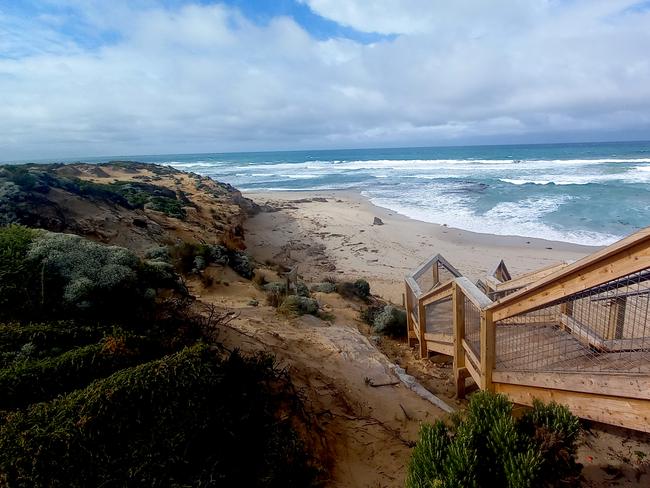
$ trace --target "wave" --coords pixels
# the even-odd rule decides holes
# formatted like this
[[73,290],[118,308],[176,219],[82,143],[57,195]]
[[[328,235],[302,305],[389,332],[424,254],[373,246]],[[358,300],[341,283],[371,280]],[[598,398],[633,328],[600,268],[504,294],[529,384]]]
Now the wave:
[[472,209],[469,202],[461,198],[454,198],[448,194],[443,197],[428,195],[421,206],[414,202],[409,203],[396,199],[373,196],[371,192],[363,192],[373,204],[386,208],[413,219],[444,225],[473,232],[484,233],[489,229],[489,233],[499,235],[529,237],[587,245],[601,246],[611,244],[622,237],[608,233],[583,230],[570,231],[556,228],[543,222],[544,216],[559,209],[570,197],[549,198],[532,198],[519,202],[501,202],[485,213],[479,214]]

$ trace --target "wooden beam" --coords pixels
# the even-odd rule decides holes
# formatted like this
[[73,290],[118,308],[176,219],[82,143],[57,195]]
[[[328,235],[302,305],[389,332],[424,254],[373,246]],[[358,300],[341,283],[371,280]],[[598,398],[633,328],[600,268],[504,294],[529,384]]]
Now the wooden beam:
[[460,375],[460,371],[465,369],[465,354],[463,349],[463,345],[465,333],[465,317],[464,296],[461,287],[456,283],[454,283],[452,291],[453,327],[454,332],[453,337],[454,350],[453,354],[454,360],[453,366],[456,389],[456,396],[463,399],[465,395],[465,377]]
[[474,284],[468,279],[464,277],[460,277],[455,280],[457,285],[461,288],[462,292],[478,309],[482,309],[490,306],[493,302]]
[[495,364],[495,345],[496,333],[491,311],[489,310],[481,310],[481,328],[480,333],[481,349],[480,360],[481,378],[480,387],[485,390],[493,391],[492,382],[492,374]]
[[451,292],[454,281],[453,280],[445,283],[426,293],[419,298],[420,303],[423,305],[428,305],[442,299],[451,297]]
[[491,308],[495,322],[518,314],[538,309],[555,301],[620,278],[629,274],[650,268],[650,227],[631,236],[588,257],[580,260],[519,291],[513,293],[494,303]]
[[572,317],[564,314],[559,314],[559,321],[561,325],[581,342],[586,345],[601,351],[605,350],[605,345],[602,337],[601,337],[591,329],[587,327]]
[[454,340],[453,334],[433,333],[425,332],[424,336],[426,340],[441,342],[449,344],[453,344]]
[[508,372],[494,371],[492,375],[493,384],[500,383],[585,393],[650,400],[650,374],[643,375],[621,374],[612,374],[576,372],[567,373],[561,372],[546,373],[542,372]]
[[426,314],[423,302],[420,299],[418,302],[418,323],[419,331],[420,353],[420,357],[424,358],[428,357],[428,352],[425,338],[424,334],[426,333]]
[[624,326],[627,299],[624,297],[617,297],[612,299],[609,305],[609,312],[606,340],[622,339]]
[[467,363],[466,361],[466,367],[472,378],[476,384],[480,387],[481,383],[481,376],[479,371],[468,361]]
[[453,357],[454,353],[454,347],[452,343],[446,343],[435,341],[426,340],[427,351],[431,351]]
[[464,350],[467,357],[469,357],[470,361],[478,367],[480,367],[481,363],[479,359],[476,355],[472,348],[469,344],[465,339],[463,339],[462,344],[462,346]]
[[407,318],[407,334],[413,328],[412,315],[411,309],[412,311],[412,293],[409,287],[408,281],[405,280],[405,284],[406,292],[403,296],[405,296],[405,306]]
[[576,415],[580,417],[645,432],[650,432],[650,401],[641,399],[634,399],[559,390],[499,383],[494,383],[495,392],[506,394],[513,402],[526,405],[532,405],[534,398],[547,402],[553,401],[565,405]]
[[544,268],[538,269],[522,275],[517,276],[509,281],[498,284],[496,289],[499,291],[509,291],[526,286],[566,267],[570,263],[564,262],[554,264]]

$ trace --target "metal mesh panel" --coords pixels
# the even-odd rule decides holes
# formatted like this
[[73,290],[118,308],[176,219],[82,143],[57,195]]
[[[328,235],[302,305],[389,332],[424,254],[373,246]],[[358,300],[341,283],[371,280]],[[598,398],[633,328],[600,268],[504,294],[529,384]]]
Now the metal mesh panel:
[[610,373],[621,372],[650,373],[650,270],[646,269],[572,295],[533,312],[518,315],[496,323],[496,370],[579,372],[584,371]]
[[445,298],[425,306],[426,318],[426,332],[444,334],[453,334],[453,321],[452,300],[450,296],[449,298]]
[[418,321],[419,319],[418,298],[408,284],[407,284],[406,288],[406,292],[408,296],[407,304],[410,304],[410,311]]
[[438,269],[438,283],[443,284],[448,282],[454,279],[455,275],[448,270],[442,263],[438,262],[437,264],[436,262]]
[[468,298],[464,296],[464,312],[465,340],[480,361],[480,328],[481,324],[480,309],[475,306]]
[[430,268],[426,270],[415,279],[422,293],[425,293],[429,291],[437,284],[434,280],[433,268]]

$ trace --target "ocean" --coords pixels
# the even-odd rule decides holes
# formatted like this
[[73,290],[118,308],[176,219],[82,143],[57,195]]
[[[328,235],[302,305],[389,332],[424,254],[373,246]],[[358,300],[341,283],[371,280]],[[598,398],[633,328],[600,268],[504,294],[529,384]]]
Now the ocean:
[[375,204],[412,218],[476,232],[534,237],[591,245],[605,245],[650,224],[650,142],[623,142],[619,143],[594,143],[377,149],[332,150],[150,156],[129,156],[125,158],[163,164],[209,176],[231,184],[244,191],[286,191],[343,189],[358,190]]

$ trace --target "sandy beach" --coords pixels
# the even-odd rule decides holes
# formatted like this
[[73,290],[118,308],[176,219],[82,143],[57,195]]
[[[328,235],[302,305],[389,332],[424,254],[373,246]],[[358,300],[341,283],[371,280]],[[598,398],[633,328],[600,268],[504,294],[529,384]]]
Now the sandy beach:
[[[268,259],[282,262],[288,266],[297,266],[299,274],[314,279],[328,274],[349,278],[365,278],[370,282],[373,292],[399,304],[402,298],[404,275],[432,255],[440,253],[470,279],[477,280],[500,259],[504,259],[512,274],[519,274],[562,261],[573,261],[600,248],[532,238],[492,235],[486,227],[486,233],[475,233],[411,219],[375,205],[358,193],[350,191],[299,191],[288,192],[244,193],[256,202],[274,207],[278,211],[261,213],[247,221],[246,238],[252,253],[260,260]],[[380,218],[384,225],[373,225],[375,217]]]

